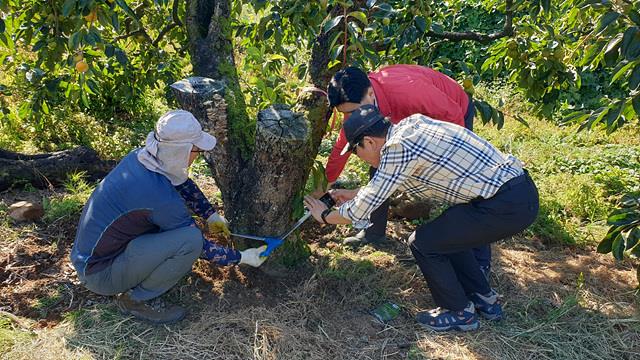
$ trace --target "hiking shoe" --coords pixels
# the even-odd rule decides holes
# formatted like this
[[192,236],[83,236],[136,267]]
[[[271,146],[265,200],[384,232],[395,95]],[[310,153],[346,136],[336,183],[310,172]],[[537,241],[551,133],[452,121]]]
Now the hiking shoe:
[[168,324],[177,322],[183,319],[186,315],[186,310],[182,307],[175,305],[167,305],[165,302],[158,298],[148,301],[136,301],[131,298],[127,292],[116,296],[115,302],[122,314],[127,315],[131,315],[141,320],[147,321],[154,324]]
[[485,266],[480,266],[480,270],[481,270],[487,282],[490,282],[491,268],[490,264]]
[[416,319],[419,324],[426,328],[436,331],[447,331],[451,330],[464,331],[470,331],[478,329],[480,325],[477,316],[475,312],[473,303],[470,302],[466,308],[461,311],[453,311],[441,308],[438,308],[428,311],[417,312]]
[[469,296],[472,301],[477,312],[483,317],[488,320],[493,320],[498,321],[503,318],[503,314],[502,303],[498,296],[498,294],[492,289],[490,293],[483,295],[476,293],[474,293]]
[[387,241],[386,235],[370,235],[372,234],[367,235],[365,230],[362,230],[355,235],[348,237],[343,240],[343,244],[352,247],[358,247],[362,246],[366,244],[379,244],[383,243]]

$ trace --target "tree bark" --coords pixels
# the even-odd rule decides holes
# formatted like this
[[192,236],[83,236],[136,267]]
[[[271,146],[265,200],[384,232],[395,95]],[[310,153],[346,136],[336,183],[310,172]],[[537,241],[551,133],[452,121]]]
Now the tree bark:
[[[217,137],[218,143],[214,150],[205,154],[205,158],[221,191],[225,214],[234,232],[262,236],[279,236],[286,232],[295,221],[292,217],[295,199],[300,196],[326,129],[328,104],[325,98],[314,92],[304,92],[293,109],[278,104],[260,112],[256,120],[248,117],[234,61],[230,20],[230,2],[226,0],[187,0],[185,22],[189,38],[191,59],[196,77],[186,79],[171,85],[181,107],[193,113],[205,130]],[[316,87],[325,89],[330,78],[327,67],[329,60],[327,35],[321,33],[313,44],[310,66],[310,82]],[[291,237],[286,244],[299,244]]]
[[0,149],[0,191],[6,190],[15,185],[24,184],[30,184],[38,188],[44,188],[63,183],[70,173],[82,171],[86,172],[90,180],[97,180],[102,178],[115,166],[115,162],[102,160],[94,150],[86,147],[78,147],[73,149],[50,153],[31,155],[22,154]]
[[318,142],[313,136],[315,129],[310,126],[302,113],[292,111],[289,107],[282,105],[275,105],[259,113],[256,127],[254,151],[251,158],[246,160],[229,158],[233,151],[228,142],[228,118],[223,94],[224,88],[221,82],[201,77],[192,77],[173,84],[172,88],[182,108],[193,113],[203,125],[203,129],[216,136],[218,143],[212,151],[205,154],[205,158],[211,166],[212,173],[221,192],[224,204],[225,214],[234,232],[254,235],[273,236],[282,235],[293,223],[291,216],[294,205],[294,200],[304,185],[314,158],[317,152]]

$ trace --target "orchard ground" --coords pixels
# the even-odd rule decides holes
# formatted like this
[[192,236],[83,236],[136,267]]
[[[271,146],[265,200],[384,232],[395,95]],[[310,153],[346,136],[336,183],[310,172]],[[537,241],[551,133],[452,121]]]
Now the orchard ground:
[[[217,268],[199,260],[190,274],[166,295],[166,300],[189,306],[189,316],[181,323],[169,326],[153,326],[119,315],[110,298],[94,295],[80,286],[68,259],[80,209],[93,187],[78,176],[71,178],[65,188],[42,190],[18,188],[0,194],[0,357],[8,359],[98,359],[106,358],[201,359],[429,359],[467,358],[492,359],[631,359],[640,357],[640,320],[634,259],[616,263],[610,255],[597,254],[594,247],[607,230],[604,221],[620,193],[640,188],[640,137],[637,130],[625,129],[611,135],[598,132],[577,134],[574,127],[562,128],[534,118],[514,100],[508,106],[506,128],[499,130],[478,124],[478,132],[503,149],[523,159],[540,189],[541,215],[531,229],[496,244],[492,284],[504,298],[507,318],[498,324],[483,321],[479,332],[439,334],[422,329],[412,318],[417,311],[434,307],[425,283],[408,250],[406,240],[419,222],[393,218],[389,225],[390,245],[378,248],[368,246],[355,251],[341,246],[340,239],[354,231],[347,227],[322,226],[310,220],[299,235],[310,244],[311,256],[307,263],[276,273],[242,267]],[[45,201],[46,214],[42,221],[29,224],[14,224],[7,216],[8,205],[19,200]],[[387,300],[403,306],[401,316],[385,326],[376,322],[369,311]],[[366,168],[353,158],[344,177],[354,183],[366,179]],[[218,195],[213,180],[202,171],[196,166],[196,180],[213,199]],[[528,128],[511,119],[515,114],[524,116],[530,124]],[[331,140],[325,141],[320,157],[327,155]],[[498,91],[484,94],[495,99],[502,96]],[[435,209],[424,218],[436,216],[440,209]]]

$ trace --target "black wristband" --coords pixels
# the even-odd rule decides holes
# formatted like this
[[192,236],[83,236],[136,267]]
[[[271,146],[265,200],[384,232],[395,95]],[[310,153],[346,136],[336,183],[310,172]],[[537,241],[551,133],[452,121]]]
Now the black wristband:
[[326,218],[332,210],[330,208],[326,208],[321,214],[321,218],[322,220],[325,224],[329,224],[326,219]]

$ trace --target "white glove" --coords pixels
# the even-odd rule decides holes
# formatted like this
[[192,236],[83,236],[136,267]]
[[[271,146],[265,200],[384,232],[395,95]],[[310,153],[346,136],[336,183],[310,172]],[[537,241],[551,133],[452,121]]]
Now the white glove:
[[230,231],[228,227],[228,223],[226,219],[221,215],[217,212],[214,212],[207,220],[208,227],[210,233],[215,234],[222,232],[226,236],[230,236]]
[[245,264],[249,265],[253,267],[258,267],[265,261],[267,257],[261,257],[260,254],[266,250],[268,246],[264,245],[258,248],[250,248],[246,250],[240,252],[241,254],[240,264]]

